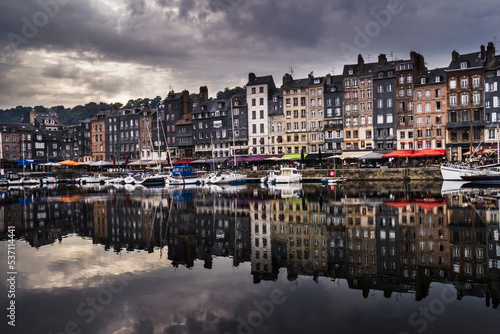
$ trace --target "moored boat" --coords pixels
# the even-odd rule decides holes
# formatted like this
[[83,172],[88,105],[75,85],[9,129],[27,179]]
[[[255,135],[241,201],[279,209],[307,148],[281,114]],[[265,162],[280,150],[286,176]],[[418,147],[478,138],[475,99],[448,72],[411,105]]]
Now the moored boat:
[[238,173],[230,172],[218,172],[216,173],[212,173],[208,175],[205,179],[205,183],[218,184],[228,184],[237,183],[237,182],[246,180],[246,175]]
[[261,179],[261,183],[271,183],[269,184],[278,183],[287,183],[302,182],[302,175],[297,168],[293,167],[281,167],[279,171],[273,170],[269,171],[267,175]]
[[203,183],[204,179],[199,176],[198,172],[195,171],[193,167],[189,166],[175,166],[172,170],[170,175],[166,177],[170,185],[179,185],[194,184],[198,185]]

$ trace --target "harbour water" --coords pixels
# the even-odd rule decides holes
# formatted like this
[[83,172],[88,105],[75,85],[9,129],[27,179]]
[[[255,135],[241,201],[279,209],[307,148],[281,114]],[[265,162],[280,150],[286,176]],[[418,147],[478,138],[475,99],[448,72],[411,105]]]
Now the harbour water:
[[[2,333],[386,333],[445,333],[498,332],[500,320],[500,256],[498,191],[494,189],[463,188],[462,184],[421,185],[349,182],[333,186],[302,185],[265,188],[260,185],[164,188],[124,187],[89,187],[63,186],[39,189],[4,189],[0,201],[0,267],[1,273],[0,298],[3,315],[0,326]],[[15,328],[10,321],[12,300],[14,304]],[[8,259],[16,261],[13,268]]]

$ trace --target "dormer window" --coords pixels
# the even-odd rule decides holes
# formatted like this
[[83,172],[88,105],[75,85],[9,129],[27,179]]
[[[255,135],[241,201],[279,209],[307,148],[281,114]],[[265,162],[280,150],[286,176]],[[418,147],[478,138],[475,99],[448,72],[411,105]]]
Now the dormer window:
[[441,77],[440,76],[436,76],[435,78],[435,82],[437,83],[441,81]]
[[320,83],[320,79],[314,79],[314,84],[319,84]]
[[421,84],[425,84],[426,82],[426,78],[424,77],[422,78],[421,79]]
[[348,71],[349,75],[353,75],[353,70],[351,67]]
[[468,63],[465,61],[464,61],[460,63],[460,67],[461,69],[465,69],[468,68]]

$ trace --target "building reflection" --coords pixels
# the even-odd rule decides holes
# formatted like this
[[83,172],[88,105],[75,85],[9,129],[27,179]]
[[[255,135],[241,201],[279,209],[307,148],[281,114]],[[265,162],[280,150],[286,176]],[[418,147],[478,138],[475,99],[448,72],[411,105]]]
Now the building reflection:
[[372,291],[381,291],[387,299],[403,293],[412,293],[418,301],[428,296],[431,282],[454,284],[458,299],[468,296],[484,298],[487,306],[498,307],[500,292],[500,274],[499,207],[497,197],[478,192],[458,193],[445,196],[402,192],[348,192],[343,186],[335,188],[312,187],[293,192],[296,196],[281,196],[281,192],[251,187],[233,192],[218,192],[201,188],[183,189],[156,192],[129,192],[115,189],[83,193],[71,192],[51,194],[22,192],[2,194],[0,211],[0,229],[2,240],[7,239],[7,226],[15,226],[17,237],[24,239],[36,248],[56,242],[64,242],[64,235],[75,233],[115,252],[142,250],[168,258],[174,266],[192,267],[203,263],[204,268],[213,269],[215,257],[231,257],[234,266],[249,262],[253,283],[277,280],[279,272],[291,281],[307,277],[317,281],[323,276],[335,281],[347,280],[349,288],[359,290],[366,299]]

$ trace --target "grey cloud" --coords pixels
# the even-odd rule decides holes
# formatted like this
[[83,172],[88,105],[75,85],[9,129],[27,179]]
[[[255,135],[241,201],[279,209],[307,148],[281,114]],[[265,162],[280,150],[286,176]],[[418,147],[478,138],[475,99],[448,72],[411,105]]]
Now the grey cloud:
[[132,16],[137,15],[139,15],[140,16],[144,14],[146,10],[146,1],[144,0],[126,0],[126,4],[129,11],[131,12]]

